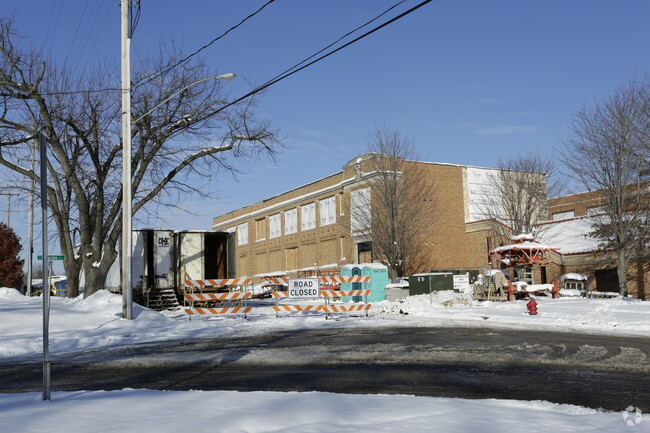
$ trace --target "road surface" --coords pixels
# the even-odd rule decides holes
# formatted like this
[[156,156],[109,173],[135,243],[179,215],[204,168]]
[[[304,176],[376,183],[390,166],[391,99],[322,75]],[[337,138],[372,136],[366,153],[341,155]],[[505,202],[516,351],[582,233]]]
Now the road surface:
[[[624,410],[631,405],[650,413],[650,339],[642,338],[509,330],[458,328],[427,328],[353,329],[299,330],[258,336],[122,346],[109,349],[53,356],[51,375],[52,390],[110,390],[128,387],[167,390],[226,390],[321,391],[351,393],[381,393],[470,398],[497,398],[527,400],[540,400],[614,410]],[[0,393],[42,391],[42,362],[37,359],[4,362],[0,364]]]

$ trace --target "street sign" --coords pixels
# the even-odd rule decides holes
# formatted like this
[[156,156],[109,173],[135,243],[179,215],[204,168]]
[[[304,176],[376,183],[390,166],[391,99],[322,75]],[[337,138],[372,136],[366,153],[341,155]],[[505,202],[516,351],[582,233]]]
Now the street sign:
[[[48,260],[51,261],[63,261],[65,260],[65,256],[63,255],[48,255]],[[43,256],[42,255],[38,255],[37,258],[37,260],[43,260]]]
[[288,296],[296,298],[313,298],[318,297],[319,293],[319,285],[317,276],[311,278],[289,279],[288,284]]

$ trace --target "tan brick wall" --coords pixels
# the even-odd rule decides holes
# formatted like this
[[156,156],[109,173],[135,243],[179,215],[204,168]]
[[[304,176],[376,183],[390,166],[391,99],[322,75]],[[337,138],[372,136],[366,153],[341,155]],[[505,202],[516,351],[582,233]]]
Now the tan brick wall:
[[574,211],[575,217],[586,216],[588,208],[602,205],[602,200],[600,196],[597,192],[587,192],[549,199],[549,220],[552,220],[554,214],[568,211]]
[[[371,167],[365,154],[345,164],[341,172],[301,187],[217,217],[213,221],[213,230],[225,230],[247,221],[249,229],[249,243],[236,246],[237,276],[250,276],[277,271],[294,271],[306,268],[332,266],[336,267],[355,262],[357,257],[355,240],[350,235],[348,210],[351,190],[368,186]],[[486,239],[490,232],[485,228],[468,232],[465,222],[467,203],[465,167],[456,165],[415,162],[407,162],[421,168],[429,185],[429,194],[421,200],[435,200],[435,212],[431,212],[427,228],[423,233],[424,257],[422,268],[414,272],[422,272],[432,269],[480,268],[487,265]],[[319,200],[336,196],[336,224],[320,226]],[[316,203],[316,228],[305,231],[301,229],[301,217],[300,207],[312,202]],[[285,236],[285,221],[283,212],[290,209],[298,209],[298,232]],[[281,212],[281,236],[270,240],[269,216]],[[263,221],[265,225],[264,240],[258,240],[255,229],[256,221]]]

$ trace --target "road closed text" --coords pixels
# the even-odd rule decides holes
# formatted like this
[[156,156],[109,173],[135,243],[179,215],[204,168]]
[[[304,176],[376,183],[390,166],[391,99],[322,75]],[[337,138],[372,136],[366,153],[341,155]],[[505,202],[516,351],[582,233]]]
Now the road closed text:
[[318,297],[319,293],[319,287],[318,278],[303,278],[299,279],[289,279],[288,284],[288,297],[298,297],[311,298]]

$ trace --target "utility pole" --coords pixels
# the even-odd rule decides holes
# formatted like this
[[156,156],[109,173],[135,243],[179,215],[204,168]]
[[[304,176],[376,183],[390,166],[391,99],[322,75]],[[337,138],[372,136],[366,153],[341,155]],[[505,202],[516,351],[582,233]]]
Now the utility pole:
[[[35,181],[30,178],[30,193],[29,198],[28,221],[28,253],[27,276],[27,284],[26,295],[31,297],[32,293],[33,265],[33,231],[34,209],[33,210],[35,187]],[[34,140],[30,145],[31,163],[31,172],[35,173],[35,148],[37,144]]]
[[49,350],[49,324],[50,302],[50,292],[47,263],[48,259],[48,249],[47,210],[48,206],[47,185],[47,156],[46,152],[47,146],[46,135],[42,131],[40,134],[40,160],[41,190],[42,224],[42,244],[43,252],[42,256],[43,260],[43,281],[42,285],[43,289],[43,386],[43,400],[50,400],[50,370],[51,362]]
[[121,283],[123,302],[123,317],[132,320],[132,289],[131,284],[132,202],[131,179],[131,123],[130,48],[131,35],[129,11],[131,0],[121,0],[121,43],[122,115],[122,143],[123,147],[122,190],[122,240],[121,257],[122,279]]
[[12,211],[11,210],[11,197],[14,196],[19,196],[19,194],[15,193],[0,193],[0,195],[4,195],[8,197],[7,219],[7,225],[9,228],[10,224],[10,216]]

